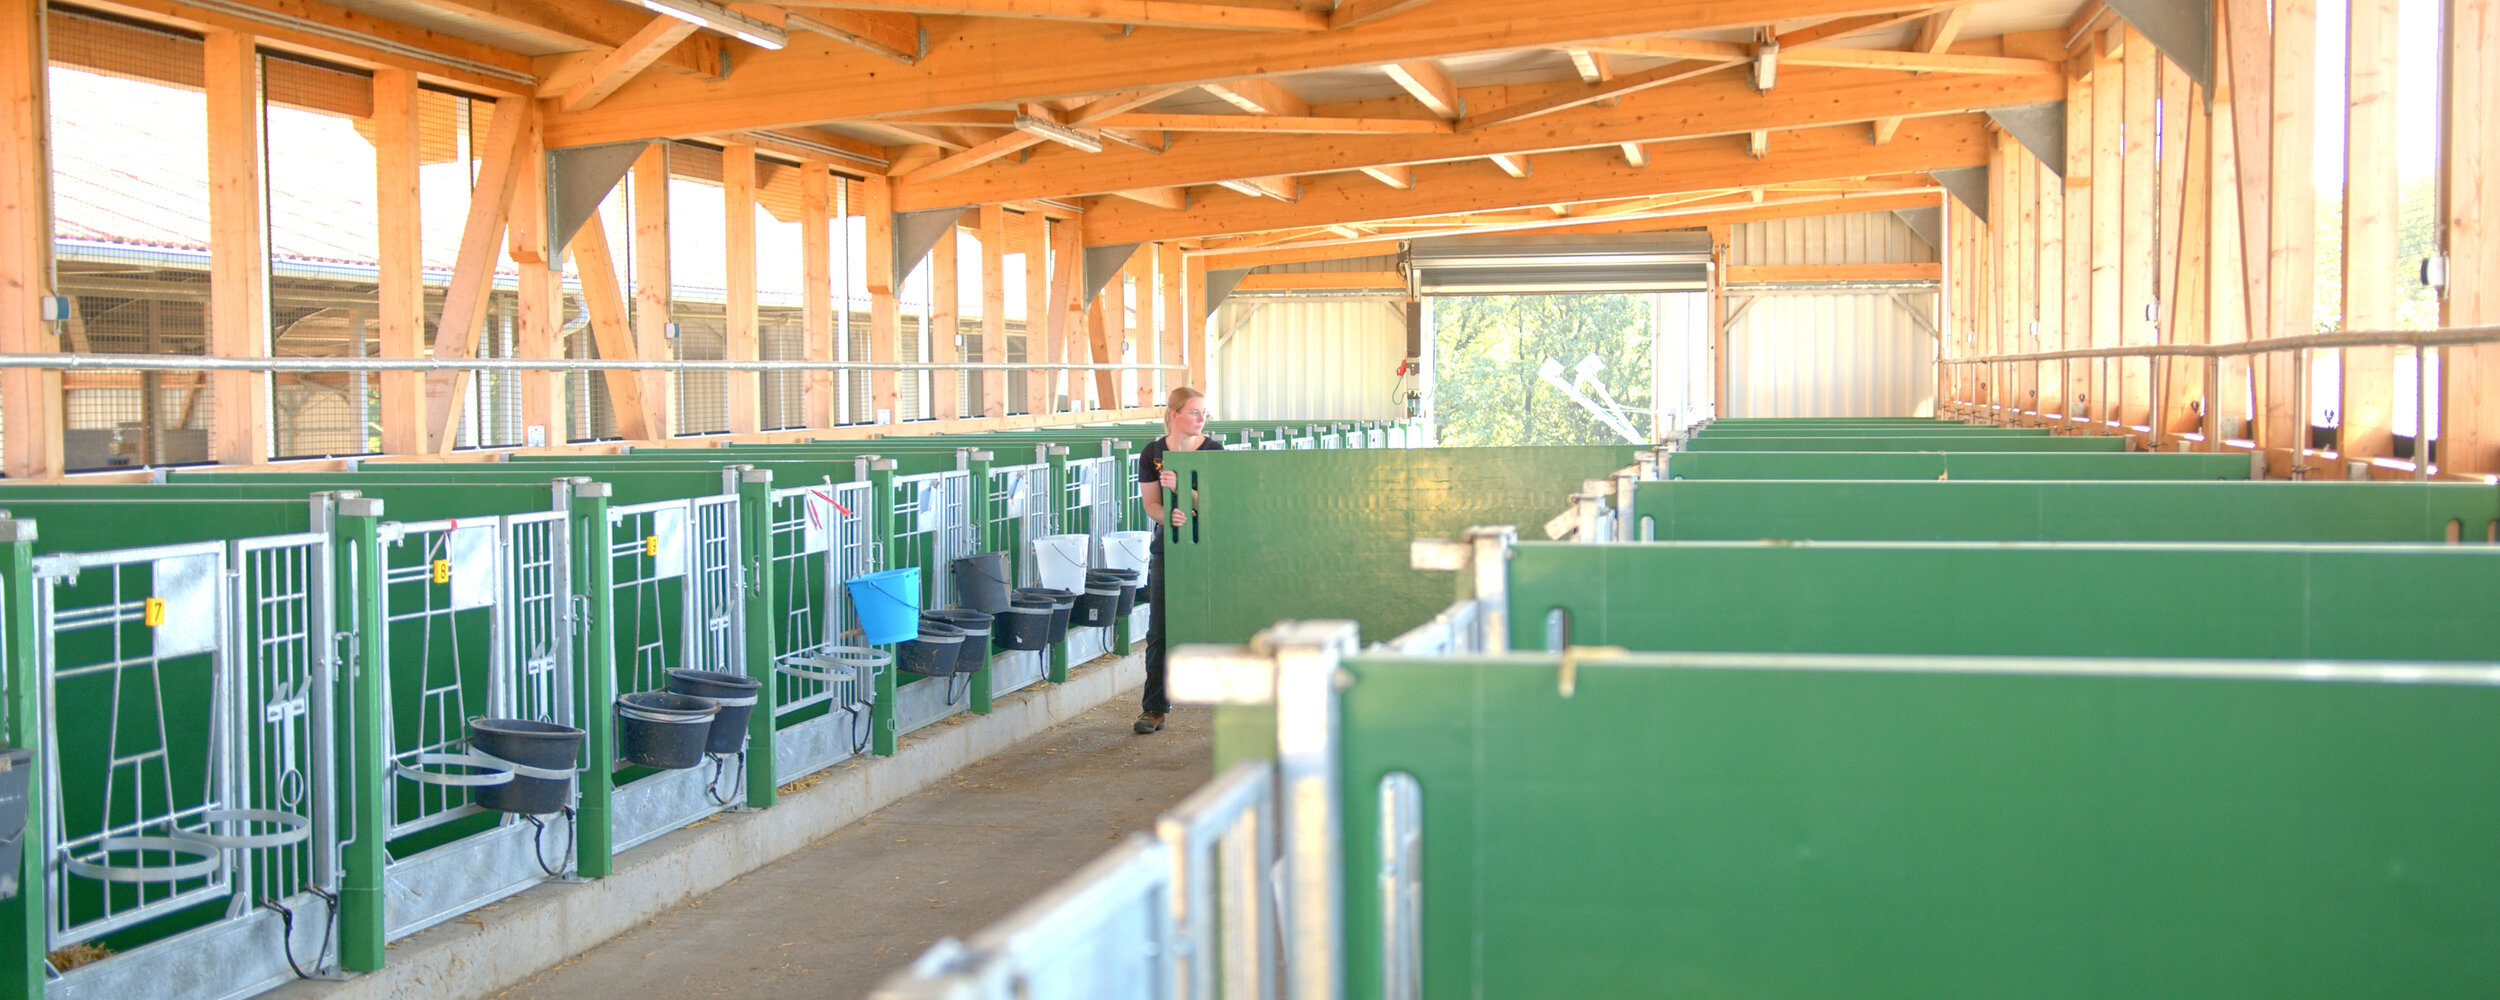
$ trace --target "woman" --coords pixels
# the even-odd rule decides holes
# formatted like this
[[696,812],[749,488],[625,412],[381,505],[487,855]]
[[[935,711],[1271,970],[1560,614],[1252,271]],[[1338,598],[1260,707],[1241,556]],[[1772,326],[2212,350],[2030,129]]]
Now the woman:
[[[1188,523],[1189,512],[1179,492],[1177,473],[1164,468],[1163,457],[1167,451],[1222,450],[1223,445],[1202,433],[1208,414],[1203,392],[1183,385],[1170,391],[1165,419],[1166,435],[1150,443],[1140,455],[1138,477],[1144,509],[1155,523],[1177,530]],[[1152,543],[1147,596],[1151,612],[1145,651],[1145,679],[1141,712],[1132,729],[1141,736],[1161,730],[1169,708],[1165,688],[1167,617],[1164,596],[1164,530],[1157,529]]]

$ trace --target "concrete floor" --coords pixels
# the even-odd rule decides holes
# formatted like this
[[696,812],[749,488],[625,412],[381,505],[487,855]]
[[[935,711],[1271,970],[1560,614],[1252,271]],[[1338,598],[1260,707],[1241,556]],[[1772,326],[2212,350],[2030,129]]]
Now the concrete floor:
[[1134,689],[781,860],[500,994],[506,1000],[737,998],[741,1000],[845,1000],[860,998],[943,936],[968,937],[1057,882],[1130,832],[1149,829],[1154,818],[1210,778],[1209,714],[1203,709],[1176,714],[1161,733],[1144,738],[1130,733],[1138,697]]

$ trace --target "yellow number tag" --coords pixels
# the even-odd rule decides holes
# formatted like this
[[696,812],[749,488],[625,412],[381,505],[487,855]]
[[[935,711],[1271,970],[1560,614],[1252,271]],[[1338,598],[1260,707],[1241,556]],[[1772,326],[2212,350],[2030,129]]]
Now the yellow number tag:
[[165,601],[161,598],[151,597],[144,600],[143,609],[143,624],[147,627],[154,628],[162,625],[165,617]]
[[451,577],[451,562],[446,559],[437,559],[432,562],[432,582],[438,585],[447,584]]
[[643,547],[646,556],[655,557],[659,554],[660,540],[656,535],[646,536]]

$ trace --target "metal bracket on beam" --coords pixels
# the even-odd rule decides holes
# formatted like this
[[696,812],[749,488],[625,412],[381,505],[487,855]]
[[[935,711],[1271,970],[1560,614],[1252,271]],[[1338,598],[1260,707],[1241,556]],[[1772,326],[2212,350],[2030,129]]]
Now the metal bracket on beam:
[[1894,209],[1892,214],[1933,248],[1942,251],[1944,238],[1941,206],[1931,206],[1911,209]]
[[2106,5],[2152,42],[2159,51],[2204,88],[2209,105],[2212,98],[2213,78],[2211,60],[2215,14],[2213,0],[2106,0]]
[[2061,178],[2065,177],[2067,106],[2065,101],[2059,100],[1987,109],[1986,114]]
[[1206,272],[1205,315],[1211,318],[1224,300],[1228,298],[1250,271],[1248,268],[1213,269]]
[[1142,244],[1128,243],[1116,245],[1084,247],[1082,255],[1085,290],[1084,301],[1088,306],[1112,280],[1118,276]]
[[1988,166],[1974,166],[1928,171],[1929,175],[1975,214],[1984,219],[1988,218],[1989,208],[1988,181]]
[[946,233],[960,222],[966,207],[958,207],[893,213],[893,242],[897,272],[895,280],[898,288],[911,277],[922,261]]
[[547,150],[545,178],[549,245],[546,249],[550,260],[560,255],[573,237],[651,144],[646,140],[591,146]]

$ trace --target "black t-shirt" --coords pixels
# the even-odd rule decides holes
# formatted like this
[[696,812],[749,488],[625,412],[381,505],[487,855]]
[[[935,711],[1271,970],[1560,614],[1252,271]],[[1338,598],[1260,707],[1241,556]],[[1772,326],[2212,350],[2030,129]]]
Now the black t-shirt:
[[[1159,483],[1163,456],[1168,449],[1165,437],[1159,437],[1147,445],[1139,457],[1138,480],[1140,484]],[[1213,437],[1203,435],[1198,450],[1224,450],[1224,445]],[[1154,551],[1159,554],[1163,541],[1164,530],[1155,530],[1153,542]],[[1165,501],[1167,511],[1173,506],[1175,498],[1167,495]]]

